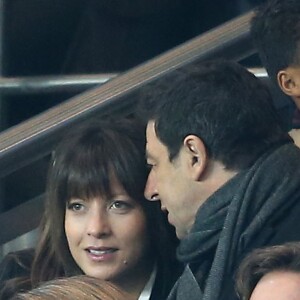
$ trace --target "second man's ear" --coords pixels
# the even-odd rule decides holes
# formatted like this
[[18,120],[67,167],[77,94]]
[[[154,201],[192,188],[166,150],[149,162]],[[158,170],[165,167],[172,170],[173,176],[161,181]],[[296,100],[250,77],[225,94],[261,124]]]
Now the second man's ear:
[[207,153],[205,146],[203,142],[198,136],[194,135],[189,135],[187,136],[186,136],[183,143],[184,149],[188,158],[189,170],[190,174],[194,180],[200,180],[201,176],[203,173],[206,167],[207,161],[208,160]]
[[291,67],[289,67],[285,69],[278,72],[277,77],[278,84],[282,91],[287,95],[293,98],[299,98],[300,96],[300,73],[299,69]]

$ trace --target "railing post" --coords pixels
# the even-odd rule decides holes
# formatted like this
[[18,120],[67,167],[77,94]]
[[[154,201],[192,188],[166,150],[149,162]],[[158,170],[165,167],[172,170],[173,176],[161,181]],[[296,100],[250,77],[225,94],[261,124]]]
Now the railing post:
[[[0,0],[0,76],[3,76],[4,74],[4,1],[6,0]],[[3,98],[0,93],[0,130],[2,131],[4,127],[6,124],[6,119],[5,121],[6,116],[5,109],[5,105],[3,99]]]
[[[4,1],[6,0],[0,0],[0,76],[3,76],[4,72],[4,13],[5,15],[4,6]],[[4,129],[7,124],[6,120],[7,112],[6,102],[3,96],[2,97],[0,93],[0,132]],[[4,208],[4,188],[3,179],[0,179],[0,212],[2,212]]]

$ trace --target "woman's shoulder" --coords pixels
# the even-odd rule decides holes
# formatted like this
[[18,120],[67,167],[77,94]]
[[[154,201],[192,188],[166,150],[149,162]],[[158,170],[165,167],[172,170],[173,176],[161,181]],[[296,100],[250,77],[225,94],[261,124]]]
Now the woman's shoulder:
[[33,261],[34,255],[34,249],[25,249],[7,254],[3,259],[0,264],[0,282],[11,279],[17,277],[29,276],[31,267]]
[[158,265],[157,273],[154,285],[152,291],[151,295],[150,300],[161,299],[166,299],[170,292],[172,288],[182,273],[184,268],[184,265],[174,258],[164,263],[163,265],[161,264]]
[[20,290],[26,290],[31,287],[30,280],[30,271],[34,256],[34,249],[27,249],[7,254],[3,259],[0,264],[0,300],[8,299],[14,295],[14,293]]

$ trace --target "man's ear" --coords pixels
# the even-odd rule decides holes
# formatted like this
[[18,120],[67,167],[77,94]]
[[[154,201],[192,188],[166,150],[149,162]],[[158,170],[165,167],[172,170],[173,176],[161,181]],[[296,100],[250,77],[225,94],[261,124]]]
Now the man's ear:
[[208,157],[206,148],[202,140],[198,136],[194,135],[189,135],[184,138],[183,146],[188,158],[188,166],[190,174],[194,180],[198,181],[201,177],[202,173],[203,174],[206,167],[208,161]]
[[297,98],[300,97],[300,89],[299,74],[297,77],[293,68],[289,67],[285,69],[280,71],[279,71],[277,75],[277,79],[279,86],[284,93],[293,98]]

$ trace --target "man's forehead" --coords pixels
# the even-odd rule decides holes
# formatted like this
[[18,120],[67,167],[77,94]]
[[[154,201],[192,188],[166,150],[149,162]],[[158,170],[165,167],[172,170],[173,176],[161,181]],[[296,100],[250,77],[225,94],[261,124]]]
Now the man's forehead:
[[149,159],[153,159],[153,155],[151,155],[150,150],[149,152],[148,148],[146,148],[146,158]]
[[155,130],[154,123],[153,121],[149,121],[147,125],[146,132],[146,149],[149,149],[155,141],[157,139]]
[[147,124],[146,130],[146,134],[150,134],[151,133],[155,135],[155,121],[151,120],[149,120]]
[[157,151],[161,151],[162,146],[163,146],[159,140],[156,135],[155,129],[155,125],[154,121],[149,121],[147,125],[146,136],[146,141],[147,139],[146,146],[146,157],[150,159],[155,159],[156,157],[156,153]]
[[154,159],[153,150],[152,151],[153,145],[151,141],[149,143],[147,139],[146,146],[146,152],[145,150],[146,154],[146,158],[150,159]]

